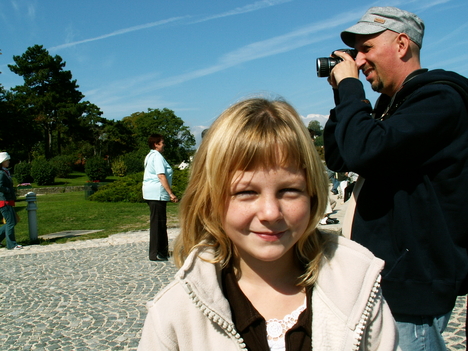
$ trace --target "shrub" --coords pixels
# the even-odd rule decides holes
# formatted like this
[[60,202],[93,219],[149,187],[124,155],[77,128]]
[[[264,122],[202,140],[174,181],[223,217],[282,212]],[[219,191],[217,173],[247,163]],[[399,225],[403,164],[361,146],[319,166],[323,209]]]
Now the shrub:
[[127,167],[122,156],[121,156],[112,162],[111,167],[113,175],[119,177],[124,177],[127,173]]
[[55,169],[52,164],[52,163],[46,160],[45,157],[39,157],[32,162],[31,167],[31,175],[35,183],[39,185],[50,185],[54,184],[55,174]]
[[19,184],[24,183],[30,183],[34,180],[33,179],[31,175],[31,163],[22,162],[17,164],[16,164],[14,168],[14,176]]
[[125,164],[127,168],[127,174],[131,174],[143,172],[144,170],[144,160],[146,155],[149,151],[150,150],[141,149],[123,155],[123,159]]
[[56,171],[56,176],[60,178],[66,178],[71,173],[73,169],[74,157],[72,156],[56,156],[50,160],[52,164]]
[[[129,175],[110,184],[100,187],[93,195],[89,196],[89,200],[101,202],[144,202],[142,195],[142,190],[143,172]],[[174,169],[172,188],[173,192],[180,198],[182,197],[187,185],[189,176],[189,169],[184,170]]]
[[110,169],[108,165],[107,161],[98,157],[93,157],[86,160],[85,168],[85,172],[88,177],[90,181],[104,181],[110,173]]
[[174,193],[178,198],[182,197],[188,184],[189,176],[190,172],[188,167],[187,169],[181,170],[175,167],[172,179],[172,187],[171,187]]
[[99,188],[98,191],[89,197],[89,200],[93,201],[104,202],[144,202],[142,195],[142,185],[143,173],[138,173],[127,176],[115,181],[112,183]]

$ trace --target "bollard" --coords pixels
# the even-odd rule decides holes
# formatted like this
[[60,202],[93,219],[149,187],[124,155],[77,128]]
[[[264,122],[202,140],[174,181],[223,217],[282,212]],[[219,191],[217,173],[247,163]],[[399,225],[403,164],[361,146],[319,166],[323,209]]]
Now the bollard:
[[26,195],[27,207],[28,215],[29,235],[31,243],[37,243],[38,241],[37,218],[37,214],[36,212],[37,208],[37,204],[36,195],[34,192],[28,192]]

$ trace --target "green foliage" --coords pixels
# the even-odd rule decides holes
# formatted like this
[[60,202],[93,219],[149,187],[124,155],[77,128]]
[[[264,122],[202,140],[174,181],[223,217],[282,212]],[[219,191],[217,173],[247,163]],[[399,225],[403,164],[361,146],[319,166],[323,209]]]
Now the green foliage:
[[5,91],[0,85],[0,119],[1,123],[0,134],[0,150],[6,150],[11,154],[13,159],[18,160],[30,160],[30,152],[41,138],[41,132],[33,121],[33,117],[26,112],[22,107],[23,100],[11,92]]
[[[101,117],[102,113],[97,106],[87,101],[80,101],[85,97],[78,89],[79,87],[71,72],[64,69],[66,64],[59,55],[52,56],[42,45],[35,45],[28,48],[25,53],[19,56],[13,56],[14,64],[8,66],[12,72],[24,78],[24,84],[11,89],[9,101],[12,107],[10,111],[15,117],[7,128],[11,132],[19,134],[19,140],[24,141],[22,150],[31,151],[34,145],[40,142],[46,158],[62,154],[62,149],[71,143],[88,142],[94,146],[94,151],[97,155],[101,150],[102,123],[104,119]],[[22,159],[30,158],[32,155],[21,155]],[[19,129],[10,124],[17,122]]]
[[171,187],[174,193],[178,198],[182,197],[188,184],[188,183],[190,172],[189,168],[182,170],[175,168],[174,171],[172,179],[172,187]]
[[[88,200],[102,202],[118,202],[122,201],[127,202],[143,202],[144,200],[142,196],[142,188],[143,172],[138,173],[127,176],[105,186],[99,188],[97,192],[90,196]],[[189,169],[182,170],[174,169],[172,181],[172,191],[180,198],[185,191],[188,182],[189,174]]]
[[15,165],[13,174],[19,184],[24,183],[30,183],[34,180],[33,179],[31,175],[31,164],[26,162],[22,162]]
[[103,127],[102,146],[102,150],[103,154],[108,155],[112,158],[122,155],[126,153],[134,151],[137,147],[133,133],[123,121],[106,120]]
[[90,181],[104,181],[110,173],[110,168],[106,160],[98,157],[92,157],[86,160],[85,168],[85,172],[88,177]]
[[141,172],[145,171],[144,170],[144,160],[146,155],[149,151],[149,149],[145,148],[147,149],[140,149],[123,155],[123,159],[126,167],[127,167],[127,174],[133,174]]
[[143,174],[139,173],[127,176],[112,183],[102,187],[95,193],[88,198],[92,201],[105,202],[144,202],[142,195],[142,184]]
[[123,177],[127,174],[127,167],[125,164],[125,162],[122,156],[120,156],[112,162],[111,166],[112,172],[114,176]]
[[320,124],[317,120],[312,120],[311,122],[310,120],[308,127],[309,131],[313,131],[314,135],[317,136],[317,137],[322,135],[323,134],[323,130]]
[[[119,121],[106,120],[98,106],[83,100],[84,96],[80,91],[76,79],[73,79],[71,71],[65,69],[67,63],[58,55],[53,56],[41,45],[30,46],[22,55],[13,56],[13,64],[8,65],[9,69],[23,79],[24,83],[7,90],[0,84],[0,118],[2,125],[0,132],[0,149],[8,151],[15,160],[31,160],[43,155],[50,160],[53,156],[70,155],[85,159],[96,156],[106,157],[113,160],[125,154],[124,162],[129,174],[143,171],[143,160],[148,151],[147,140],[150,134],[158,133],[164,136],[166,146],[164,156],[170,164],[178,164],[189,159],[196,141],[181,118],[169,109],[150,109],[146,112],[137,112]],[[64,162],[58,161],[59,165],[53,160],[60,175],[65,176],[67,170]],[[84,168],[74,169],[82,171]]]
[[73,170],[73,166],[75,159],[75,157],[71,156],[57,156],[53,158],[50,161],[55,169],[57,177],[64,178],[68,177],[69,175]]
[[147,141],[149,136],[156,133],[161,134],[164,138],[165,145],[164,156],[170,164],[176,164],[189,159],[190,152],[195,144],[195,138],[190,132],[189,128],[185,126],[183,120],[179,117],[170,109],[165,108],[163,109],[148,109],[148,112],[140,112],[134,113],[130,116],[126,117],[122,120],[133,133],[140,148],[148,149]]
[[55,177],[56,173],[55,169],[52,164],[52,163],[46,160],[45,157],[40,157],[32,161],[31,168],[31,175],[33,178],[35,183],[39,185],[49,185],[54,184]]

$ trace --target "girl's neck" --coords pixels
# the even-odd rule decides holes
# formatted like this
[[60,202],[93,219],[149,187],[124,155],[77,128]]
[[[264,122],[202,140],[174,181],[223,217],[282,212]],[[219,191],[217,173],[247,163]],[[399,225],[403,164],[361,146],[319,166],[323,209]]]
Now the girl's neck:
[[268,262],[255,260],[247,261],[238,258],[235,263],[237,271],[239,287],[255,308],[266,320],[274,318],[281,319],[288,314],[295,310],[304,303],[305,295],[305,288],[297,285],[298,277],[303,273],[299,263],[292,254],[290,259],[283,259],[272,262]]
[[284,255],[280,260],[274,261],[262,261],[253,259],[249,260],[245,260],[240,257],[234,260],[234,266],[241,286],[244,285],[263,287],[269,286],[280,293],[290,295],[302,290],[302,288],[297,286],[298,277],[303,273],[299,262],[291,251],[291,254]]

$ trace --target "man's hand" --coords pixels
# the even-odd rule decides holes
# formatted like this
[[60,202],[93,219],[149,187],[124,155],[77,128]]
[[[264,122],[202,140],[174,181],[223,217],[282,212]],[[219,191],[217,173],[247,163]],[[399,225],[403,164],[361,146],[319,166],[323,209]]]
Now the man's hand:
[[346,78],[355,78],[359,79],[359,73],[358,68],[354,59],[348,54],[344,52],[339,51],[335,51],[334,55],[344,60],[337,64],[332,70],[328,81],[333,88],[336,89],[341,81]]

